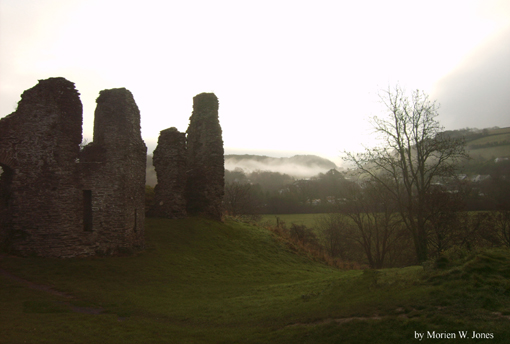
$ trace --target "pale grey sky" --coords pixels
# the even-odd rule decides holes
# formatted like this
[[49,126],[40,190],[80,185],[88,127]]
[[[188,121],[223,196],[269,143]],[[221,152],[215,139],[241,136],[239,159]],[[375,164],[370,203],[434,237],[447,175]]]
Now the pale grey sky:
[[509,99],[510,0],[346,1],[304,1],[276,0],[268,1],[58,0],[0,0],[0,118],[13,112],[22,92],[36,84],[38,79],[61,76],[75,83],[84,105],[84,136],[91,139],[95,102],[100,90],[126,86],[133,94],[142,114],[142,135],[152,153],[160,130],[173,126],[185,132],[191,112],[193,95],[203,92],[215,92],[220,102],[220,116],[226,153],[259,153],[275,156],[288,156],[296,154],[315,154],[335,160],[343,150],[360,150],[361,144],[370,145],[372,140],[368,117],[382,113],[376,97],[379,90],[397,83],[408,89],[422,89],[442,104],[440,120],[449,130],[466,127],[510,126]]

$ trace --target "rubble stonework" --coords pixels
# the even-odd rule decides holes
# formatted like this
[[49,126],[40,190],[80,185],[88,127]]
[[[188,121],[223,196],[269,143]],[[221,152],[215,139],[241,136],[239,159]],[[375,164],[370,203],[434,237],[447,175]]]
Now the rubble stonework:
[[203,93],[193,97],[193,111],[187,131],[187,173],[186,190],[187,210],[189,214],[200,215],[218,220],[222,219],[222,203],[224,192],[224,154],[222,134],[218,116],[218,99],[214,93]]
[[96,231],[101,237],[104,242],[99,250],[106,252],[115,251],[117,246],[122,248],[143,247],[144,243],[145,199],[145,181],[147,149],[141,136],[140,113],[131,92],[124,88],[101,91],[96,101],[97,105],[94,118],[94,129],[93,142],[84,147],[80,161],[82,186],[82,190],[92,190],[92,207],[95,211],[92,220],[92,231]]
[[63,78],[51,78],[40,82],[34,87],[24,92],[15,112],[0,120],[0,165],[4,171],[0,179],[0,245],[11,252],[19,254],[58,257],[71,257],[113,253],[144,247],[144,201],[146,148],[140,134],[140,114],[131,93],[125,89],[103,90],[97,100],[94,128],[94,140],[80,152],[80,144],[82,140],[82,104],[73,83]]
[[[80,150],[82,139],[82,103],[73,83],[63,78],[51,78],[40,82],[22,94],[17,110],[0,121],[0,248],[16,254],[52,257],[70,257],[127,252],[144,247],[146,147],[141,137],[140,113],[131,93],[124,88],[100,91],[95,112],[93,141]],[[221,220],[224,185],[224,157],[222,133],[218,117],[218,99],[213,93],[202,93],[195,97],[187,135],[171,128],[162,131],[153,158],[158,180],[155,191],[156,205],[151,209],[152,215],[171,218],[185,217],[187,213]]]
[[153,155],[153,164],[155,168],[157,176],[157,184],[154,189],[155,193],[154,205],[149,211],[148,215],[152,216],[170,218],[182,218],[186,217],[186,202],[184,193],[186,184],[186,162],[187,158],[186,151],[186,134],[180,132],[174,127],[161,131],[158,139],[158,143]]

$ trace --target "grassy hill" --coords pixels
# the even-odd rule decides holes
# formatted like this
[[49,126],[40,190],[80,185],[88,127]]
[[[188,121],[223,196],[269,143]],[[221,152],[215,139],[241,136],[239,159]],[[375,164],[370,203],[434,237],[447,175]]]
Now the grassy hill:
[[508,128],[485,129],[485,134],[481,137],[477,137],[477,135],[466,137],[466,144],[468,152],[473,158],[481,158],[485,160],[491,160],[498,157],[510,157],[510,127]]
[[[224,224],[195,218],[180,220],[147,219],[147,250],[131,256],[59,260],[61,259],[22,258],[5,255],[0,256],[0,343],[328,343],[407,343],[415,341],[416,333],[454,333],[465,331],[491,334],[491,343],[506,343],[510,334],[510,253],[506,251],[490,251],[477,254],[453,253],[443,261],[442,269],[425,271],[420,267],[374,271],[340,271],[311,260],[294,252],[265,229],[231,221]],[[435,339],[435,343],[450,342]]]

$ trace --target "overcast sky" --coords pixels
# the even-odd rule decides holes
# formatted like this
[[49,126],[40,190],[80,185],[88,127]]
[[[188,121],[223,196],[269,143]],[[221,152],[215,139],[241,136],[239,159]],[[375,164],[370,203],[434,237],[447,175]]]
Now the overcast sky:
[[142,115],[142,134],[151,154],[161,130],[174,126],[185,132],[191,112],[193,95],[203,92],[214,92],[220,100],[220,120],[227,154],[263,154],[277,157],[298,154],[315,154],[336,160],[343,150],[354,151],[373,143],[368,118],[382,113],[377,95],[380,90],[398,84],[408,89],[422,89],[442,104],[440,121],[447,128],[510,126],[510,0],[344,1],[286,1],[237,1],[25,0],[0,0],[0,118],[14,111],[23,91],[34,86],[38,79],[61,76],[75,83],[84,105],[84,136],[91,140],[95,102],[100,90],[126,86],[133,94]]

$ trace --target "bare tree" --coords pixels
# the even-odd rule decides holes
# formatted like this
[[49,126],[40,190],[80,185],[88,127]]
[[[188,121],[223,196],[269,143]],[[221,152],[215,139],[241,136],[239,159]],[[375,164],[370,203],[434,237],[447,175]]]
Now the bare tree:
[[502,244],[508,247],[510,247],[510,211],[500,211],[495,214],[496,220],[496,226],[495,226],[499,233],[498,233],[501,240]]
[[377,181],[373,180],[364,181],[360,187],[353,183],[345,208],[347,217],[351,219],[354,224],[354,234],[353,239],[363,250],[370,267],[377,269],[383,268],[386,260],[398,241],[402,235],[402,220],[396,208],[396,204],[388,195],[389,191]]
[[488,242],[494,246],[503,246],[510,247],[510,211],[498,211],[494,212],[478,213],[476,216],[482,224],[480,227],[480,236],[487,242]]
[[352,241],[350,238],[350,225],[342,213],[329,213],[316,218],[315,221],[315,227],[320,232],[321,243],[326,251],[326,253],[332,257],[340,257],[343,261],[354,260],[349,253],[353,248]]
[[428,216],[427,226],[429,254],[430,257],[436,257],[444,251],[456,245],[459,245],[466,240],[470,240],[472,235],[470,228],[465,227],[470,223],[465,217],[462,211],[464,208],[464,196],[457,187],[453,193],[444,186],[440,185],[436,185],[427,193],[426,206],[426,212]]
[[229,214],[234,216],[241,215],[257,215],[257,203],[252,191],[252,185],[247,183],[231,182],[225,183],[224,205],[225,209]]
[[373,125],[376,133],[380,135],[383,145],[372,149],[366,149],[364,153],[357,154],[347,153],[346,160],[353,162],[362,174],[369,177],[387,189],[389,197],[395,201],[405,225],[410,232],[414,243],[418,262],[427,261],[428,253],[427,223],[431,215],[426,211],[427,196],[430,192],[433,184],[439,177],[448,177],[454,174],[456,163],[467,156],[462,138],[452,138],[442,133],[443,129],[436,119],[438,115],[438,106],[436,102],[430,101],[427,95],[420,91],[414,91],[409,97],[401,88],[397,87],[383,92],[380,97],[387,111],[387,115],[381,118],[373,117]]

